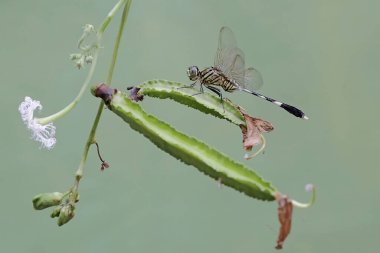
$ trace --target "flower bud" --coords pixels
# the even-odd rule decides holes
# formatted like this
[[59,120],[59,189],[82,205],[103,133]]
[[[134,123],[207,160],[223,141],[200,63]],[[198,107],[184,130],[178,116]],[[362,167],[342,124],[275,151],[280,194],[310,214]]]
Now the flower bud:
[[66,205],[61,208],[57,223],[60,227],[61,226],[65,224],[71,220],[74,217],[75,213],[74,211],[75,207],[70,204],[69,204],[67,205]]
[[55,192],[51,193],[45,193],[39,194],[32,199],[34,209],[39,210],[40,210],[53,206],[59,205],[64,195],[63,193],[57,192]]
[[70,54],[70,60],[77,60],[81,58],[82,56],[83,55],[76,53],[78,54]]
[[82,57],[78,59],[75,63],[77,68],[80,69],[84,66],[84,58],[82,55]]
[[60,214],[62,207],[63,206],[57,206],[57,207],[53,209],[53,211],[50,216],[52,218],[58,217]]
[[93,56],[89,55],[85,57],[85,60],[86,64],[89,64],[93,62]]

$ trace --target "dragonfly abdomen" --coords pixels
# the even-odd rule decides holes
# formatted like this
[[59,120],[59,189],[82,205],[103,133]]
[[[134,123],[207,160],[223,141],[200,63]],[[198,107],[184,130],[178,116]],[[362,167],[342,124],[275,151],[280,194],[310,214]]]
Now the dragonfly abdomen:
[[200,72],[200,77],[201,83],[205,85],[209,85],[218,86],[222,88],[227,92],[231,92],[237,89],[238,87],[235,82],[227,77],[218,69],[214,67],[209,67]]

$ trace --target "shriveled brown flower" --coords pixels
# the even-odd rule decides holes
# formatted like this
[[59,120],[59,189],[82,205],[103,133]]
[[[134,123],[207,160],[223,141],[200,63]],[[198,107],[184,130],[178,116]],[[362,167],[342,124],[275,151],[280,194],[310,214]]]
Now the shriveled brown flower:
[[280,224],[280,228],[277,242],[276,249],[282,249],[285,240],[289,234],[291,229],[292,216],[293,206],[291,199],[290,199],[285,195],[280,194],[282,193],[278,193],[277,192],[276,197],[278,204],[278,216]]
[[139,92],[140,88],[132,86],[131,87],[127,87],[127,90],[130,90],[130,93],[129,98],[136,102],[142,101],[144,97],[143,95],[139,94]]
[[100,83],[102,84],[97,85],[95,89],[95,90],[92,91],[94,96],[101,98],[107,105],[109,104],[113,96],[117,91],[117,89],[111,88],[104,83]]
[[243,115],[245,119],[246,123],[246,125],[240,125],[241,131],[242,129],[243,139],[243,146],[246,151],[250,151],[253,147],[257,145],[262,144],[262,141],[261,134],[269,132],[273,130],[273,127],[271,123],[267,121],[257,118],[255,118],[246,113],[246,111],[242,108],[238,106],[238,108]]

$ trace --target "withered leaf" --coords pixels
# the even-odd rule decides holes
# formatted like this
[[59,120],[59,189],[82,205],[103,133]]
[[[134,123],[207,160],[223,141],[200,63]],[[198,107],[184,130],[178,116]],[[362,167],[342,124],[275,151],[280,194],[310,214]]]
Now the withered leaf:
[[242,129],[243,139],[243,146],[246,151],[250,151],[253,147],[262,143],[261,134],[269,132],[273,130],[273,127],[271,123],[267,121],[257,118],[255,118],[246,113],[245,110],[238,106],[239,111],[240,110],[244,117],[246,122],[246,126],[244,125],[240,125],[241,131]]
[[292,216],[293,206],[292,202],[287,196],[280,194],[282,193],[277,193],[276,200],[277,198],[278,206],[278,216],[280,224],[280,228],[277,242],[276,249],[282,249],[285,240],[289,234],[291,229]]

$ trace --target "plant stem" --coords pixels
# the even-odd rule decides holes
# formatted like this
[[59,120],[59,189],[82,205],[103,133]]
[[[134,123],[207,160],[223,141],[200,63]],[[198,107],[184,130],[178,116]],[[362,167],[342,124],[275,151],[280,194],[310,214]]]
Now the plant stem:
[[292,202],[295,207],[304,208],[308,208],[312,206],[316,201],[316,190],[314,186],[312,186],[311,193],[312,191],[312,196],[309,202],[307,203],[302,203],[295,200],[292,200]]
[[[90,69],[86,78],[76,98],[69,104],[66,107],[59,111],[47,117],[41,118],[36,119],[39,124],[45,125],[58,119],[73,109],[79,101],[83,95],[86,89],[92,78],[97,62],[98,54],[99,50],[96,50]],[[98,37],[98,42],[100,42],[100,40]]]
[[[109,86],[111,84],[114,70],[118,54],[118,51],[123,31],[129,11],[132,0],[123,0],[118,3],[110,12],[98,31],[98,38],[101,37],[104,30],[111,20],[118,9],[125,3],[122,16],[120,23],[118,32],[113,51],[112,59],[110,64],[106,82]],[[79,181],[80,181],[83,175],[84,165],[85,165],[90,146],[95,142],[95,137],[98,124],[104,107],[104,103],[102,101],[99,105],[96,117],[95,118],[84,149],[83,155],[76,173],[74,186],[72,190],[73,194],[73,199],[70,201],[75,201],[79,185]]]
[[[129,11],[132,0],[128,0],[126,4],[125,5],[120,23],[119,29],[115,43],[113,53],[112,58],[107,77],[106,82],[110,87],[111,84],[113,75],[117,58],[121,39],[126,21]],[[100,114],[102,111],[104,110],[100,110]]]
[[251,159],[258,155],[258,154],[263,153],[266,146],[266,141],[263,135],[261,134],[262,145],[261,146],[259,150],[253,154],[251,155],[246,154],[246,155],[243,157],[247,160]]
[[[87,89],[87,87],[91,80],[95,70],[97,64],[97,60],[99,53],[99,47],[94,54],[92,63],[90,69],[86,78],[78,94],[74,100],[64,108],[56,113],[46,117],[42,118],[38,118],[36,119],[38,123],[44,125],[54,121],[58,119],[63,116],[74,108],[81,98]],[[113,8],[108,14],[105,20],[104,20],[97,33],[97,44],[100,45],[104,31],[116,13],[123,5],[128,0],[120,0]]]

